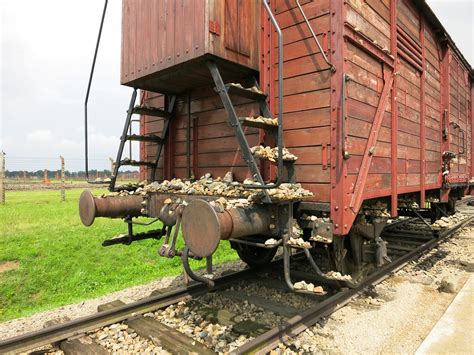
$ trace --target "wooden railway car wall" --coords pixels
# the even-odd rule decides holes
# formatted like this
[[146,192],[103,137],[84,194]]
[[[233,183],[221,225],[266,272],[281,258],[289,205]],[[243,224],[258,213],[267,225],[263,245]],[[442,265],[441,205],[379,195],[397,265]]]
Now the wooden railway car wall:
[[[283,108],[284,144],[299,158],[296,164],[296,180],[315,195],[309,200],[328,205],[336,234],[348,233],[364,201],[389,197],[391,214],[396,217],[399,195],[414,194],[419,205],[424,206],[426,200],[447,202],[450,194],[463,194],[472,176],[472,70],[424,1],[390,0],[300,0],[303,13],[295,0],[271,0],[271,6],[283,35]],[[199,176],[208,172],[221,177],[227,171],[233,171],[238,181],[248,177],[248,170],[240,155],[237,142],[219,98],[210,82],[206,83],[203,72],[192,63],[207,52],[240,65],[231,68],[227,76],[233,80],[245,79],[250,74],[258,75],[261,87],[268,95],[273,114],[278,114],[277,86],[278,64],[277,35],[267,16],[256,1],[237,0],[145,1],[124,0],[122,82],[135,87],[142,80],[142,87],[151,89],[142,93],[142,101],[152,106],[165,106],[165,94],[182,87],[181,80],[187,83],[178,99],[176,116],[172,123],[165,153],[161,159],[159,179],[165,178]],[[141,133],[160,133],[164,120],[145,116],[141,120]],[[253,115],[258,108],[247,99],[233,98],[238,114]],[[265,143],[267,139],[259,129],[251,128],[246,131],[250,145]],[[182,80],[160,76],[166,69],[191,63],[178,72]],[[156,149],[153,144],[143,143],[141,150],[142,159],[151,159]],[[311,33],[312,28],[336,71],[325,62]],[[274,175],[274,166],[261,164],[262,174],[268,180]],[[191,13],[195,14],[194,21],[181,21]],[[154,87],[150,76],[155,75],[160,83]],[[146,179],[146,169],[142,169],[142,177]],[[303,11],[310,24],[304,22]]]

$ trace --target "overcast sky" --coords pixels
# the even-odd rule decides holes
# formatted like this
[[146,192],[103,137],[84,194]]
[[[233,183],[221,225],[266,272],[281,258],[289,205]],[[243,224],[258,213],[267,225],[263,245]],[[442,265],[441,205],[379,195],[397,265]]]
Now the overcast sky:
[[[83,103],[103,2],[96,0],[0,0],[1,22],[0,35],[1,39],[0,52],[0,150],[7,152],[7,170],[59,169],[59,154],[65,155],[68,170],[83,170]],[[90,150],[91,168],[109,168],[108,157],[115,157],[130,95],[132,89],[119,86],[120,60],[120,24],[121,0],[110,0],[91,96],[89,113],[90,129]],[[474,64],[474,24],[474,0],[427,0],[469,62]]]

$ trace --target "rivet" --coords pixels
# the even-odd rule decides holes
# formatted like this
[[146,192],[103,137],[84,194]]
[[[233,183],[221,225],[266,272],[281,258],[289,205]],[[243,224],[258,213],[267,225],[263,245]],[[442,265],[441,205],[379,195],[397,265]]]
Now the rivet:
[[337,206],[335,206],[335,210],[338,211],[339,209],[339,207]]

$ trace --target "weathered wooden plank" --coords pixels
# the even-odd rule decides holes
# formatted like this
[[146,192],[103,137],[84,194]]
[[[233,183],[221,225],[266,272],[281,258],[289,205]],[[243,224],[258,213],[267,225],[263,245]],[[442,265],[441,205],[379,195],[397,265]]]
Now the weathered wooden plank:
[[359,28],[360,32],[383,48],[390,48],[390,41],[389,37],[382,32],[379,28],[375,27],[369,22],[358,12],[351,6],[346,6],[346,20],[349,24],[355,28]]
[[[372,126],[372,123],[350,117],[346,121],[346,129],[347,135],[354,137],[365,138],[369,137],[370,130]],[[391,131],[389,128],[381,126],[379,134],[378,141],[390,143],[391,141]]]
[[[317,109],[320,108],[329,107],[330,101],[330,91],[328,88],[323,90],[315,91],[288,96],[285,97],[283,101],[283,113],[295,112],[303,110]],[[275,106],[278,107],[278,101],[279,100],[275,99]],[[274,114],[277,115],[277,113]]]
[[[138,316],[140,317],[128,319],[125,323],[131,328],[140,336],[151,340],[155,345],[160,346],[175,354],[187,354],[191,353],[206,354],[212,354],[214,353],[205,347],[205,346],[174,329],[163,324],[149,317]],[[121,306],[125,304],[121,301],[117,300],[112,302],[99,306],[99,311],[103,311]]]
[[283,306],[279,303],[274,302],[270,299],[261,296],[253,295],[249,295],[241,291],[233,291],[218,291],[217,293],[225,298],[240,301],[246,301],[258,307],[285,317],[290,318],[294,316],[299,313],[299,309],[289,306]]
[[284,113],[283,118],[283,124],[285,130],[306,128],[328,126],[330,123],[330,113],[329,108],[325,107],[325,108],[314,109],[310,110],[299,111],[290,113]]
[[[328,14],[330,9],[330,0],[319,0],[317,1],[311,1],[304,4],[301,0],[302,7],[307,18],[310,20],[317,17]],[[298,7],[294,7],[283,13],[277,13],[276,18],[279,25],[282,29],[293,26],[297,23],[302,23],[304,19]],[[297,6],[294,3],[293,6]]]
[[[96,355],[104,355],[109,353],[108,351],[97,343],[90,337],[86,335],[78,338],[70,339],[59,342],[59,348],[67,355],[91,354]],[[56,325],[66,321],[71,320],[67,317],[64,318],[51,320],[45,323],[45,327]]]
[[[286,45],[303,39],[312,37],[311,31],[310,31],[306,22],[302,22],[290,27],[288,27],[282,30],[283,36],[283,44]],[[323,33],[327,33],[329,28],[330,22],[330,18],[329,14],[308,20],[315,34],[318,35]],[[276,35],[275,37],[273,45],[276,49],[278,46],[278,40]]]
[[[302,93],[306,92],[322,90],[330,88],[330,70],[325,70],[327,71],[322,71],[306,74],[300,76],[284,79],[283,86],[283,95],[288,96]],[[275,93],[275,97],[279,97],[277,93]]]
[[330,128],[328,125],[323,127],[316,127],[308,128],[303,130],[299,129],[295,130],[286,130],[284,136],[284,143],[287,148],[299,147],[318,146],[330,143],[329,138]]
[[298,179],[298,182],[303,183],[330,183],[330,169],[323,169],[321,165],[296,165],[295,168],[296,175]]
[[[321,71],[327,71],[328,66],[319,52],[318,54],[293,59],[285,63],[283,67],[283,77],[284,79],[310,73]],[[275,63],[274,67],[275,77],[278,77],[278,67]]]
[[74,355],[85,354],[102,355],[109,354],[109,352],[89,337],[81,337],[81,338],[70,340],[68,340],[61,342],[59,348],[63,351],[65,355]]
[[330,184],[324,183],[302,183],[302,187],[312,192],[313,194],[314,195],[306,200],[312,201],[325,202],[329,202],[330,200],[330,190],[331,192]]

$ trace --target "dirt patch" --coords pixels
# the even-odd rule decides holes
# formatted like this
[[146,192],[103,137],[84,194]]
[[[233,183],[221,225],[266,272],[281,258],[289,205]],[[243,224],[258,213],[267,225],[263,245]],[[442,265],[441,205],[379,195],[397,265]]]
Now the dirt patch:
[[18,269],[20,265],[21,264],[17,261],[6,261],[8,262],[4,262],[0,263],[0,274],[7,271],[14,270]]

